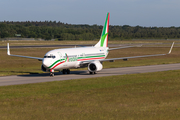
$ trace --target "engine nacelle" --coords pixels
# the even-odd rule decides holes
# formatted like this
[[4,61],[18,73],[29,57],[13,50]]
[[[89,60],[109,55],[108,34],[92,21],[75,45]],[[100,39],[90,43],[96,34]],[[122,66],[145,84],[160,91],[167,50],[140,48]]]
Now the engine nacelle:
[[41,70],[45,72],[48,72],[50,70],[46,69],[42,64],[41,66]]
[[96,72],[102,70],[103,66],[102,65],[99,61],[94,61],[96,62],[89,63],[88,68],[89,71],[92,72]]

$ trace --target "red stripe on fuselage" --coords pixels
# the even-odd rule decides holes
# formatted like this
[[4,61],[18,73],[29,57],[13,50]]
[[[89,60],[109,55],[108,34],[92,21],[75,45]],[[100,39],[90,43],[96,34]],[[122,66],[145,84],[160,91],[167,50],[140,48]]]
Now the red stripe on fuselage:
[[[96,58],[91,58],[81,59],[77,60],[79,61],[92,60],[100,59],[104,59],[106,57],[100,57]],[[52,68],[51,69],[51,70],[56,68],[58,66],[63,63],[65,63],[65,61],[58,63]]]
[[65,63],[65,61],[64,61],[62,62],[61,62],[55,65],[52,69],[56,68],[57,66],[63,63]]

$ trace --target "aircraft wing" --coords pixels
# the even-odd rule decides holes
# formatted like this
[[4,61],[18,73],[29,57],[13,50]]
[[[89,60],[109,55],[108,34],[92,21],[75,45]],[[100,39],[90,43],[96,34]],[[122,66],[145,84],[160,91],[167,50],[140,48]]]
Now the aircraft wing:
[[136,56],[126,57],[116,58],[104,59],[98,60],[101,62],[108,61],[112,62],[116,60],[125,60],[133,58],[138,58],[147,57],[160,56],[166,55],[171,53],[172,49],[174,45],[174,42],[173,42],[170,49],[168,53],[164,54],[158,54],[150,55]]
[[[168,53],[164,54],[158,54],[150,55],[136,56],[127,57],[113,58],[107,59],[103,59],[97,60],[101,62],[107,61],[112,62],[114,62],[116,60],[127,60],[133,58],[140,58],[147,57],[160,56],[166,55],[170,54],[174,45],[174,42],[173,42],[170,49]],[[90,60],[86,61],[82,61],[81,64],[85,64],[95,61],[93,60]]]
[[112,62],[116,60],[127,60],[133,58],[139,58],[146,57],[159,56],[168,55],[166,54],[157,54],[153,55],[149,55],[139,56],[125,57],[117,58],[103,59],[98,61],[102,62],[107,61]]
[[42,61],[44,59],[42,58],[35,57],[27,56],[15,55],[10,54],[9,42],[8,44],[7,42],[7,55],[11,56],[20,57],[34,59],[38,59],[36,60]]

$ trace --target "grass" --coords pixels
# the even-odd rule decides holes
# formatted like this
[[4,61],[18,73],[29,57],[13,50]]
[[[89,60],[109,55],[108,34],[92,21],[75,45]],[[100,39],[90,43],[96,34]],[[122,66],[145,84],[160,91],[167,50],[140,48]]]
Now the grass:
[[106,77],[83,79],[64,81],[60,81],[43,83],[24,85],[18,85],[12,86],[0,87],[1,94],[0,95],[0,119],[4,119],[8,120],[15,119],[13,120],[30,119],[28,120],[35,119],[39,120],[42,119],[56,119],[69,120],[80,119],[84,120],[101,119],[119,119],[131,120],[144,119],[153,119],[151,120],[160,119],[166,120],[173,119],[180,119],[180,75],[180,71],[178,70],[176,71],[171,71],[152,73],[136,74],[128,75],[112,76]]
[[[133,120],[142,119],[159,120],[180,119],[180,69],[175,71],[167,71],[163,72],[149,73],[126,75],[104,77],[63,81],[48,82],[44,83],[20,85],[8,86],[4,86],[0,87],[1,94],[0,95],[0,120],[22,120],[26,119],[28,120],[55,119],[69,120],[80,119],[84,120],[101,119],[116,119]],[[0,49],[1,58],[0,59],[0,76],[22,74],[39,73],[43,72],[40,69],[42,63],[36,60],[14,57],[10,57],[6,55],[6,49]],[[103,63],[104,68],[135,66],[145,65],[160,64],[177,63],[180,61],[179,54],[180,47],[175,47],[170,55],[165,56],[145,58],[131,59],[127,61],[123,61],[119,60],[114,63],[108,62]],[[132,48],[110,51],[108,58],[112,58],[128,56],[132,56],[148,54],[152,54],[167,53],[170,47],[150,47]],[[11,54],[16,54],[41,57],[47,52],[54,48],[22,48],[20,49],[11,49]],[[22,43],[15,41],[11,45],[27,45],[31,44],[34,45],[39,44],[37,41],[32,43],[27,41]],[[45,42],[40,43],[43,44],[57,44],[56,42],[52,43]],[[129,43],[125,41],[123,44]],[[137,41],[135,42],[139,43],[142,41]]]

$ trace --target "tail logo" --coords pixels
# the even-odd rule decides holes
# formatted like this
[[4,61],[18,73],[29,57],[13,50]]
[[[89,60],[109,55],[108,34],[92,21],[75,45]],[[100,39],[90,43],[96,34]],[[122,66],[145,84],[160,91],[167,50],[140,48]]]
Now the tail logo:
[[107,47],[108,45],[108,38],[109,24],[109,19],[110,13],[107,13],[107,15],[104,26],[102,32],[101,37],[99,41],[95,46],[96,47]]
[[106,36],[107,38],[108,33],[104,34],[101,38],[101,47],[103,47]]

